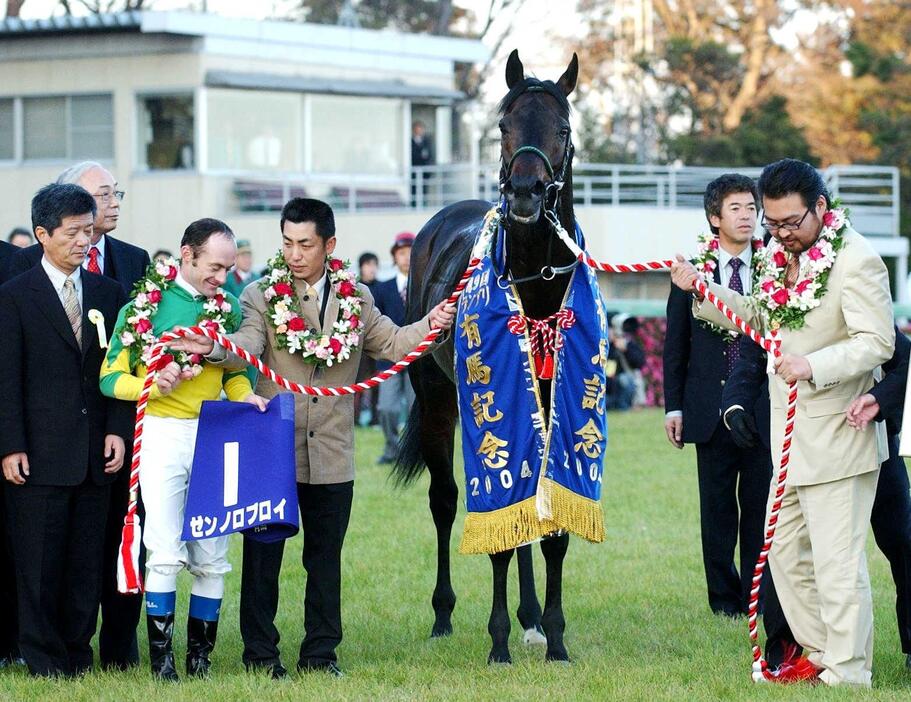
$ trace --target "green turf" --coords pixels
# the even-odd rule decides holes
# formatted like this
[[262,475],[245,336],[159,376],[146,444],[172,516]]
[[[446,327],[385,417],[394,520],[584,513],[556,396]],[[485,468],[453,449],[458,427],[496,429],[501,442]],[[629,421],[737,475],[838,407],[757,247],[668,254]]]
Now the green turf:
[[[876,612],[874,691],[796,687],[786,689],[752,685],[749,678],[750,657],[746,623],[713,617],[707,608],[698,536],[694,450],[676,451],[665,441],[660,411],[644,411],[610,416],[610,442],[605,466],[604,503],[608,535],[606,544],[590,545],[573,538],[567,558],[564,597],[571,665],[545,664],[541,648],[524,648],[517,622],[513,622],[512,667],[488,667],[485,662],[489,644],[486,625],[490,600],[490,567],[487,557],[457,555],[458,535],[453,540],[453,577],[458,599],[451,638],[429,640],[432,617],[430,600],[435,574],[435,536],[427,507],[426,480],[406,491],[394,490],[373,459],[382,449],[378,430],[357,430],[358,472],[352,517],[345,548],[343,603],[345,639],[338,653],[347,676],[337,680],[318,673],[277,682],[243,673],[238,622],[239,572],[230,573],[211,680],[158,685],[150,681],[144,652],[142,669],[133,673],[92,674],[79,681],[30,680],[23,672],[0,672],[0,699],[107,700],[311,700],[579,700],[703,700],[908,699],[911,683],[898,642],[894,613],[894,590],[885,558],[870,545]],[[279,619],[284,663],[292,669],[302,633],[304,576],[300,563],[300,538],[287,543]],[[188,578],[182,575],[177,650],[182,672]],[[539,592],[543,597],[543,560],[535,549]],[[240,568],[240,539],[232,537],[232,562]],[[512,577],[510,610],[517,604],[516,585]],[[455,535],[461,533],[461,507]]]

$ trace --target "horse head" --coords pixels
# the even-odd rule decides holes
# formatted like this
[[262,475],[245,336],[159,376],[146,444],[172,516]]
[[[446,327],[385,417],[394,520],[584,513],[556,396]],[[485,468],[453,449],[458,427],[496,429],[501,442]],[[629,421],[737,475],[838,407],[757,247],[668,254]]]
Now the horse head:
[[572,159],[573,149],[569,119],[570,108],[567,98],[575,87],[578,74],[578,60],[575,52],[564,74],[555,82],[525,76],[524,69],[517,50],[513,50],[508,59],[505,74],[509,91],[500,103],[501,158],[500,187],[507,200],[509,219],[522,224],[533,224],[537,222],[543,209],[555,209]]

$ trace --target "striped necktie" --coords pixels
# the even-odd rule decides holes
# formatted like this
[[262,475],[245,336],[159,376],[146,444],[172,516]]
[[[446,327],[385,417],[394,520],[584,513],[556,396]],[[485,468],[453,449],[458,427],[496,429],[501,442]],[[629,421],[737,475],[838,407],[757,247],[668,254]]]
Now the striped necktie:
[[73,280],[67,277],[63,287],[63,305],[78,345],[82,349],[82,316],[81,309]]

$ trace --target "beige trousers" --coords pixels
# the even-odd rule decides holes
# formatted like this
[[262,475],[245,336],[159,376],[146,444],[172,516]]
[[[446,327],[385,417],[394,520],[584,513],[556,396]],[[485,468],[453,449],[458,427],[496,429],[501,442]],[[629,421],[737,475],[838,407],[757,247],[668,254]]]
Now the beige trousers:
[[797,641],[805,648],[811,662],[824,669],[819,676],[827,685],[850,684],[869,687],[871,683],[873,632],[872,598],[866,559],[865,548],[879,470],[827,483],[786,488],[769,560],[783,612]]

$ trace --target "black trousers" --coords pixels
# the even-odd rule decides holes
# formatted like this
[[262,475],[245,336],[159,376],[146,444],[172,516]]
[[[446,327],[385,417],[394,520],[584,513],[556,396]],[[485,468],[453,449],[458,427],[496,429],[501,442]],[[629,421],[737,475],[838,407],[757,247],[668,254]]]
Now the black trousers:
[[3,604],[0,608],[0,659],[11,659],[19,656],[18,635],[18,613],[14,563],[12,555],[12,543],[8,526],[8,511],[3,494],[7,489],[5,480],[0,479],[0,510],[0,600]]
[[[128,449],[123,468],[119,473],[116,481],[111,485],[109,509],[105,532],[103,573],[101,603],[101,622],[99,634],[99,656],[103,666],[124,667],[139,664],[137,628],[142,612],[143,594],[122,594],[117,591],[117,563],[124,519],[128,503],[131,453]],[[139,572],[144,572],[145,548],[140,544]],[[144,513],[140,500],[139,509],[140,519],[144,522]]]
[[110,486],[97,486],[88,480],[77,486],[9,486],[5,491],[12,535],[20,622],[20,651],[33,675],[72,675],[91,669],[93,661],[91,639],[95,632],[101,591],[104,533],[110,497]]
[[[902,650],[906,654],[911,653],[911,500],[909,480],[904,460],[898,455],[898,442],[894,436],[889,436],[889,458],[881,466],[871,517],[871,524],[876,544],[889,561],[896,590],[896,611],[898,628]],[[796,643],[778,602],[773,586],[766,589],[764,627],[767,635],[766,658],[770,665],[778,666],[787,647]]]
[[[317,667],[337,660],[335,650],[342,639],[340,588],[341,584],[341,552],[350,516],[353,493],[353,481],[339,484],[315,485],[297,483],[298,494],[304,543],[302,561],[307,574],[304,608],[304,622],[305,636],[301,645],[298,663],[299,667]],[[280,636],[274,622],[278,606],[280,573],[285,541],[268,544],[244,536],[240,615],[240,627],[244,645],[243,660],[246,665],[270,665],[280,662],[279,644]]]
[[[747,450],[736,446],[723,422],[719,422],[709,442],[696,444],[702,549],[709,604],[713,612],[734,615],[746,612],[754,567],[762,544],[765,509],[771,476],[767,451],[761,448]],[[739,536],[740,544],[740,570],[734,565],[734,555]]]

